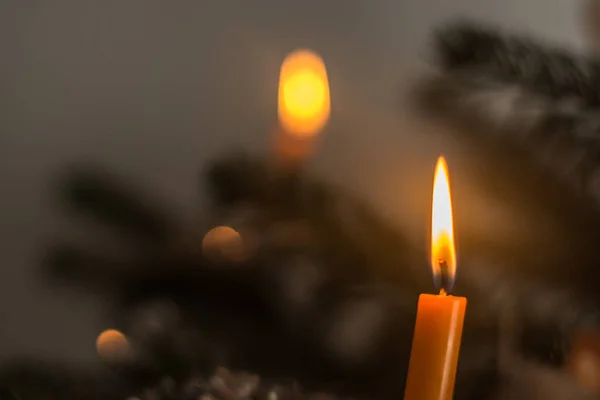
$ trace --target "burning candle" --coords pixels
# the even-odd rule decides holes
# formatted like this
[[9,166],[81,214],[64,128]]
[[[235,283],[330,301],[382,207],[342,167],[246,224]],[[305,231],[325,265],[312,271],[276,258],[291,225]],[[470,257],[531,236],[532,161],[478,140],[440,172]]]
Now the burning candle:
[[279,84],[278,107],[279,129],[277,133],[277,153],[287,159],[297,160],[305,157],[310,149],[315,138],[324,128],[329,118],[330,112],[330,96],[327,72],[323,60],[316,54],[308,50],[297,50],[286,57],[281,67]]
[[450,295],[453,286],[457,262],[454,241],[451,197],[448,171],[444,157],[439,157],[434,178],[431,232],[431,263],[435,284],[440,290],[439,295],[421,294],[419,298],[415,328],[405,392],[405,400],[450,400],[453,396],[454,386],[467,299]]

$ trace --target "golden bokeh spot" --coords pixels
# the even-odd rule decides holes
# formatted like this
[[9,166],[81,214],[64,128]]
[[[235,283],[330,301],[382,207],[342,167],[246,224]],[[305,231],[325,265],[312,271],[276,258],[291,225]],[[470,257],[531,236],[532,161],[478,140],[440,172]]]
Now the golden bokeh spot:
[[102,359],[108,362],[120,362],[125,360],[129,356],[130,348],[129,342],[124,334],[117,330],[113,329],[107,329],[98,336],[96,342],[96,348],[99,355]]
[[242,261],[246,255],[246,250],[244,242],[240,234],[233,228],[226,226],[218,226],[207,232],[202,241],[202,250],[205,256],[212,259],[223,259],[229,261]]
[[325,103],[326,97],[326,88],[320,77],[311,70],[301,70],[284,82],[284,86],[283,91],[284,95],[283,99],[286,108],[298,118],[309,118],[319,112]]
[[282,64],[280,72],[278,110],[280,124],[286,132],[298,137],[308,137],[316,135],[323,129],[330,116],[330,93],[327,73],[325,65],[321,57],[309,50],[297,50],[286,57]]

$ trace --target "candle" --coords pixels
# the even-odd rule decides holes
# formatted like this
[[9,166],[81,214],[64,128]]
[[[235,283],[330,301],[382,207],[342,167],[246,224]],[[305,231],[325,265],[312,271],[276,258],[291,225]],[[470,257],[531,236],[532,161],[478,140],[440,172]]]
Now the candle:
[[278,103],[279,128],[277,132],[277,154],[288,160],[297,160],[305,158],[311,148],[315,138],[324,128],[329,118],[330,112],[330,97],[327,73],[323,60],[316,54],[308,50],[297,50],[288,55],[282,64],[280,72]]
[[457,262],[454,241],[451,198],[448,171],[444,158],[440,157],[437,163],[434,180],[431,231],[431,264],[436,285],[440,291],[440,295],[421,294],[419,298],[416,321],[405,391],[405,400],[447,400],[452,399],[467,299],[450,295],[454,281]]

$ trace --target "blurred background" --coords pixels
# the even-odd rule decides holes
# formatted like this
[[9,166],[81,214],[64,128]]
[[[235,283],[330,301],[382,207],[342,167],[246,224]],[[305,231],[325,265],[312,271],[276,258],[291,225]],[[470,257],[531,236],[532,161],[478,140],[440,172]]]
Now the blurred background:
[[318,149],[306,165],[310,171],[368,201],[393,225],[404,231],[417,248],[426,249],[432,170],[439,152],[446,154],[464,211],[458,224],[474,234],[508,236],[532,226],[500,206],[482,189],[469,183],[461,155],[470,150],[435,126],[408,113],[406,95],[416,79],[430,68],[429,40],[432,28],[453,17],[468,17],[539,37],[582,52],[595,48],[588,26],[589,4],[582,1],[544,0],[288,0],[118,1],[34,1],[0,2],[0,175],[3,189],[0,198],[0,257],[2,276],[0,280],[0,363],[17,355],[39,356],[71,365],[95,365],[99,362],[94,342],[99,332],[110,327],[110,315],[101,298],[73,287],[56,290],[40,278],[40,261],[49,240],[64,237],[102,241],[102,232],[91,238],[87,229],[65,217],[51,189],[65,168],[78,163],[98,165],[122,175],[169,206],[172,212],[183,219],[198,215],[206,201],[198,175],[208,161],[231,149],[268,153],[277,119],[277,85],[281,60],[294,48],[309,48],[321,54],[328,68],[333,113]]

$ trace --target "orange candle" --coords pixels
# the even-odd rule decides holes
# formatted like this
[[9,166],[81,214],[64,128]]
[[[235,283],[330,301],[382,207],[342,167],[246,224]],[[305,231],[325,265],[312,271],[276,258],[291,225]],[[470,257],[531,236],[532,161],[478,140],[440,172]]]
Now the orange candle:
[[279,124],[276,134],[276,151],[279,158],[288,161],[299,161],[305,158],[309,154],[318,135],[324,128],[329,118],[330,112],[330,96],[328,78],[325,65],[321,57],[309,50],[296,50],[287,56],[282,64],[280,72],[278,102],[278,112]]
[[421,294],[419,298],[414,335],[405,392],[405,400],[452,400],[467,299],[450,295],[456,271],[456,255],[454,241],[451,198],[448,171],[444,158],[440,157],[437,163],[434,180],[431,235],[431,263],[435,281],[440,289],[440,295]]

